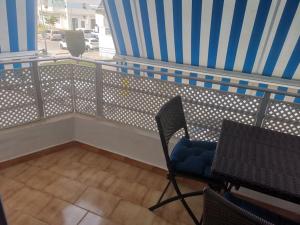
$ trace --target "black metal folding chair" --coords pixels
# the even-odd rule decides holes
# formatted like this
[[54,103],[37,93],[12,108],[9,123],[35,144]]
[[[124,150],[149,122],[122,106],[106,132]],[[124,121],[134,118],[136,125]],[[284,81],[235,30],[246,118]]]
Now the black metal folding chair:
[[0,225],[8,225],[4,210],[3,203],[2,204],[2,200],[0,197]]
[[[175,178],[179,176],[207,183],[207,184],[216,190],[221,190],[224,186],[222,182],[211,176],[210,170],[216,146],[216,142],[198,141],[191,141],[189,136],[181,99],[181,96],[176,96],[165,104],[162,107],[155,118],[157,123],[158,129],[168,170],[168,177],[169,181],[158,201],[155,205],[149,208],[152,211],[164,205],[177,200],[180,200],[190,216],[196,224],[200,224],[200,223],[187,203],[185,198],[198,195],[203,195],[203,190],[199,191],[187,193],[182,193]],[[171,156],[169,153],[169,142],[172,136],[181,129],[184,129],[185,136],[181,138],[172,151]],[[165,200],[162,199],[171,183],[173,185],[177,195]]]

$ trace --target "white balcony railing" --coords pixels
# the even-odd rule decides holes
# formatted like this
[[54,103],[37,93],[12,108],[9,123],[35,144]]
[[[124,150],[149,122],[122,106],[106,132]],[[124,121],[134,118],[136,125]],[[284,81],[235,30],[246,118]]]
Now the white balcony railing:
[[[65,59],[59,62],[40,60],[31,60],[30,67],[18,69],[10,69],[0,72],[0,129],[12,127],[68,113],[78,113],[96,117],[100,117],[132,126],[152,131],[156,131],[154,116],[162,104],[175,95],[180,94],[183,98],[185,111],[191,137],[217,141],[220,130],[221,123],[224,118],[296,135],[300,135],[300,104],[274,100],[270,97],[272,93],[283,94],[282,92],[252,87],[247,88],[264,92],[264,97],[224,92],[197,86],[189,85],[189,80],[197,80],[197,82],[209,82],[199,78],[185,77],[187,84],[179,84],[172,81],[158,79],[145,76],[150,71],[135,68],[125,67],[115,62],[89,62],[76,59]],[[157,71],[150,72],[155,75],[162,75],[173,78],[179,75]],[[222,85],[246,88],[243,86],[238,84],[231,84],[214,81],[208,81]],[[283,93],[296,97],[300,95],[291,93]]]

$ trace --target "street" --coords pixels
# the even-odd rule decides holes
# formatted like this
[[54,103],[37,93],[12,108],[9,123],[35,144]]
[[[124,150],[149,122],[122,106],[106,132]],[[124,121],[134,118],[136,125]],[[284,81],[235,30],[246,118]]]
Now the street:
[[[61,41],[52,41],[46,38],[47,50],[48,55],[53,56],[68,56],[69,54],[68,50],[64,49],[60,49],[59,42]],[[84,58],[95,59],[106,59],[108,58],[104,58],[99,55],[99,50],[88,50],[90,51],[86,51],[83,55]],[[44,49],[45,49],[45,41],[39,34],[38,37],[38,50],[40,51]]]

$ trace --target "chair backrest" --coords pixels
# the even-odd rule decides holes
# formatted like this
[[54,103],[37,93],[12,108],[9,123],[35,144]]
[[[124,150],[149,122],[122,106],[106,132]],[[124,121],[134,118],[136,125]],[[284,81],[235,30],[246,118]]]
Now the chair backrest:
[[176,96],[163,105],[160,110],[155,117],[157,124],[164,152],[164,154],[166,158],[168,168],[170,169],[170,161],[168,145],[171,138],[176,132],[182,129],[184,129],[186,138],[189,138],[186,121],[185,118],[182,103],[181,97],[180,96]]
[[204,198],[203,221],[203,225],[221,225],[219,224],[226,225],[275,225],[241,208],[230,202],[223,197],[207,187],[204,191]]
[[65,37],[67,45],[67,47],[72,56],[77,57],[81,56],[85,51],[86,47],[85,44],[85,40],[84,35],[82,31],[65,31]]
[[8,225],[4,210],[3,203],[2,204],[2,200],[0,197],[0,225]]

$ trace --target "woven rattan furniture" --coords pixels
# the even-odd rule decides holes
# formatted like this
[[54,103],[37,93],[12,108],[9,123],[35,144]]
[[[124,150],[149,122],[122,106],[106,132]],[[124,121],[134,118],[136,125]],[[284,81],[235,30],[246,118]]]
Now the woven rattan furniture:
[[230,192],[226,192],[223,197],[219,194],[208,188],[204,189],[204,197],[203,220],[203,225],[254,225],[272,225],[270,224],[279,225],[299,225],[299,222],[295,222],[274,212],[248,201]]
[[227,200],[223,197],[210,189],[204,189],[204,197],[203,220],[203,225],[275,225],[241,208]]
[[286,134],[253,126],[243,124],[226,120],[224,120],[218,145],[215,155],[212,167],[212,173],[227,182],[229,182],[235,186],[242,186],[299,204],[300,200],[300,137]]
[[[196,224],[201,224],[198,220],[184,198],[203,194],[203,190],[190,193],[182,193],[179,188],[176,179],[179,176],[201,181],[206,183],[210,186],[217,190],[223,189],[223,183],[211,176],[211,166],[215,150],[217,143],[213,142],[199,141],[193,141],[189,140],[189,136],[181,99],[181,96],[176,96],[162,106],[155,118],[157,123],[164,154],[168,170],[168,177],[169,181],[166,187],[158,201],[157,204],[149,208],[150,210],[154,210],[164,205],[176,200],[180,200],[187,211],[195,223]],[[185,136],[181,138],[174,148],[170,156],[169,153],[169,141],[173,135],[183,129]],[[171,183],[174,186],[177,196],[167,199],[162,201],[163,197]]]

